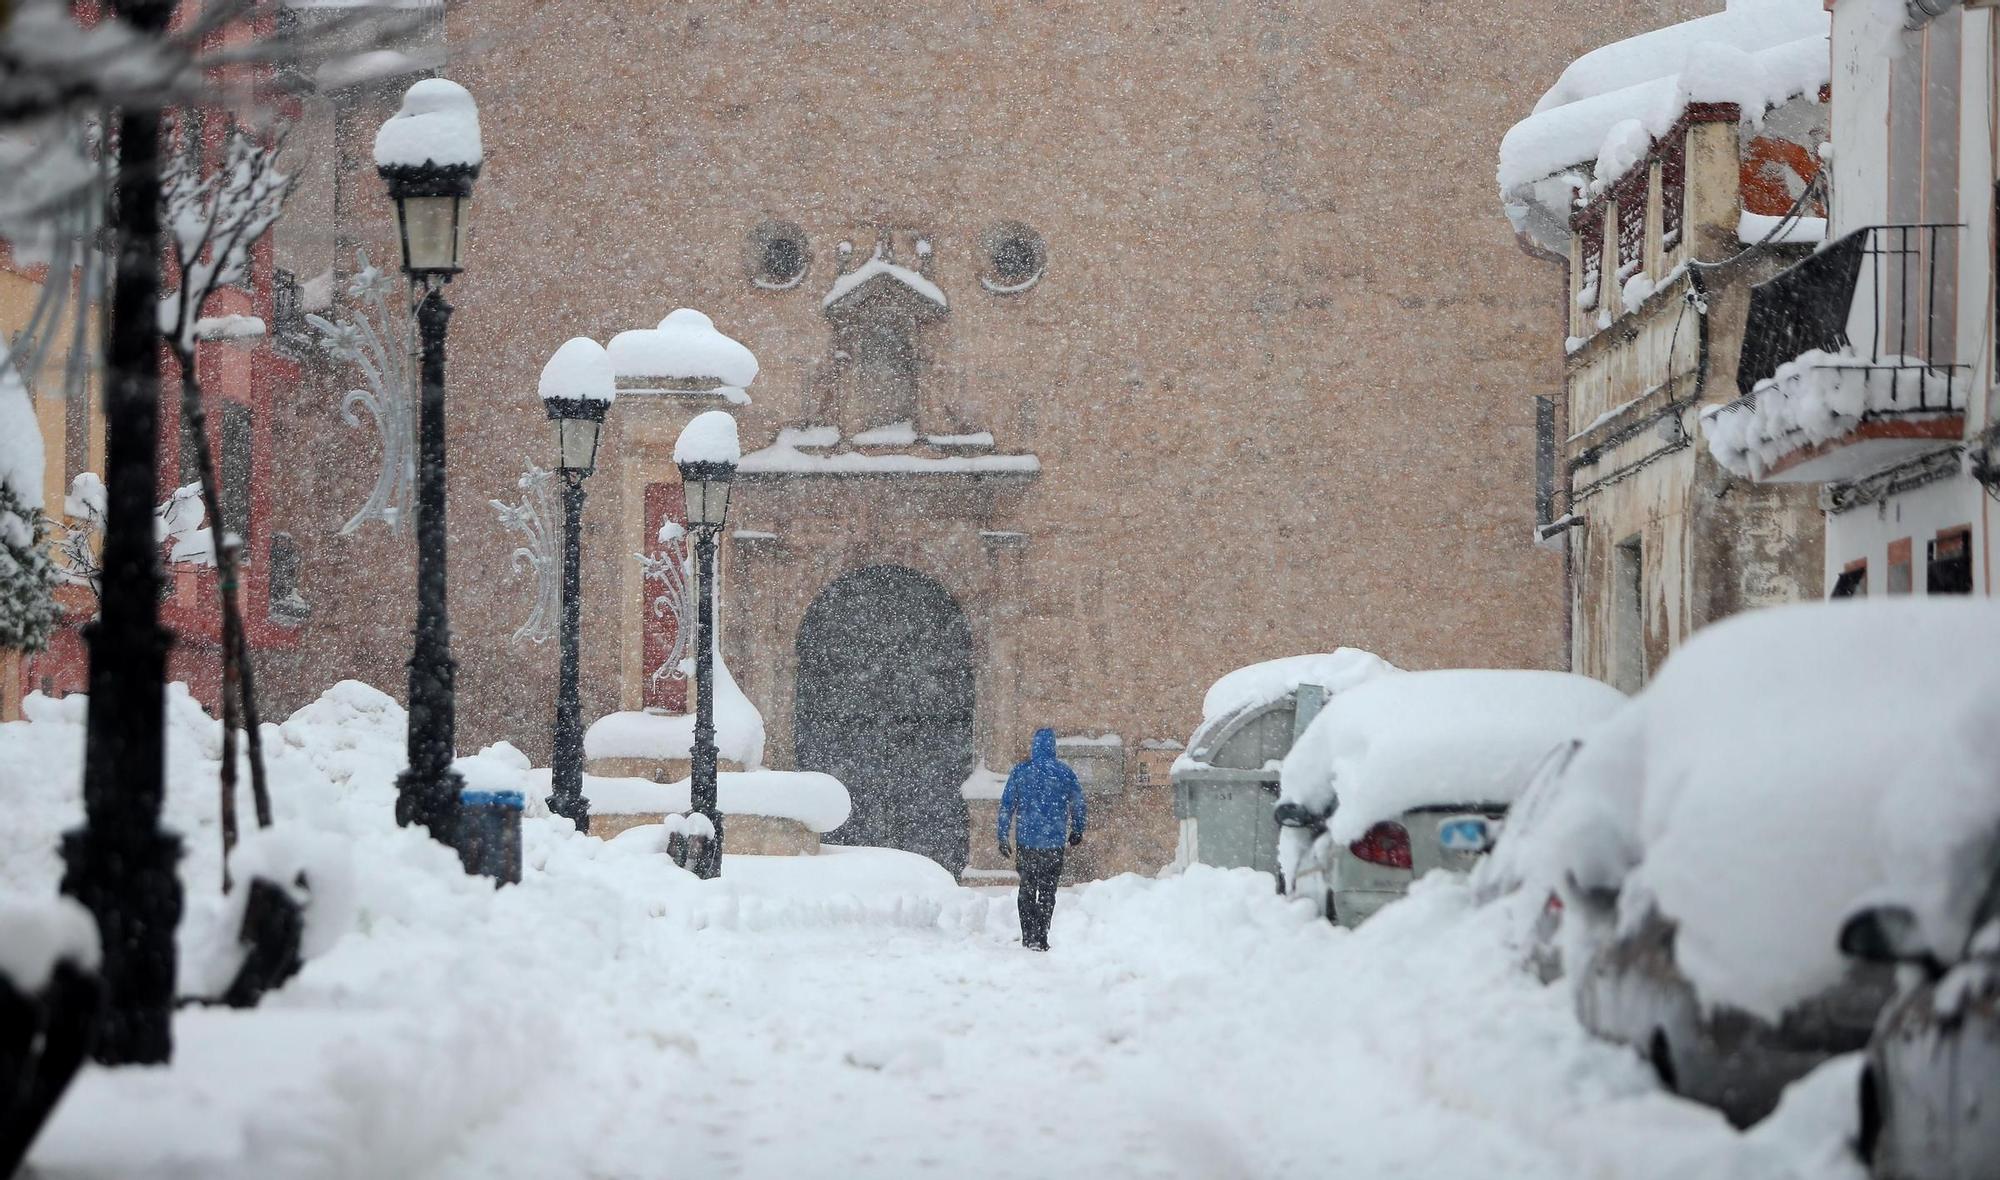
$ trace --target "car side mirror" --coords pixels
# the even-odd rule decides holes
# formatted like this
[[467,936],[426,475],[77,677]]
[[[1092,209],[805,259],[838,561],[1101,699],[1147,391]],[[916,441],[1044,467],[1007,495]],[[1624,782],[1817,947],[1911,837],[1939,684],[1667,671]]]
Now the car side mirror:
[[1316,815],[1302,803],[1286,799],[1276,804],[1273,810],[1273,818],[1280,827],[1309,828],[1319,826],[1323,821],[1322,817]]
[[1862,909],[1850,915],[1840,930],[1838,944],[1842,954],[1862,961],[1880,963],[1926,963],[1935,961],[1932,952],[1924,943],[1919,923],[1914,913],[1906,907],[1898,905],[1884,905]]

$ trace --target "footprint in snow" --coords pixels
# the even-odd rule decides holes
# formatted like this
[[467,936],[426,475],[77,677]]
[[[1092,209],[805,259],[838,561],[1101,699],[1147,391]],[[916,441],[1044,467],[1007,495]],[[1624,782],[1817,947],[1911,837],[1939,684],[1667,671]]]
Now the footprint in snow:
[[939,1042],[924,1038],[891,1038],[862,1043],[850,1048],[844,1055],[845,1062],[853,1067],[900,1075],[914,1074],[940,1066],[944,1059]]

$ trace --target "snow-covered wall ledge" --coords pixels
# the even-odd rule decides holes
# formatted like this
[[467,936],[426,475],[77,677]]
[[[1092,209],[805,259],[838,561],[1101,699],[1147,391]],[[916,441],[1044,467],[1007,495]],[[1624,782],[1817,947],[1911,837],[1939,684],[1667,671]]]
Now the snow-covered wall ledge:
[[1033,478],[1041,472],[1039,457],[1033,454],[995,454],[993,435],[988,431],[942,435],[919,433],[912,422],[902,421],[863,431],[844,441],[835,427],[782,428],[772,444],[743,456],[737,468],[740,478],[963,476]]
[[[852,804],[848,790],[837,778],[820,772],[760,769],[747,771],[720,771],[717,778],[718,805],[724,816],[749,816],[794,821],[817,835],[832,831],[848,820]],[[595,815],[665,815],[690,811],[690,779],[683,778],[667,784],[631,777],[585,775],[584,790]],[[531,772],[537,782],[545,787],[549,776],[545,768]]]
[[1765,479],[1797,451],[1849,437],[1868,421],[1892,416],[1898,420],[1947,426],[1952,416],[1964,414],[1967,382],[1955,372],[1927,368],[1916,358],[1890,357],[1871,362],[1847,353],[1812,350],[1789,362],[1736,401],[1702,409],[1700,422],[1712,458],[1732,473],[1748,479]]

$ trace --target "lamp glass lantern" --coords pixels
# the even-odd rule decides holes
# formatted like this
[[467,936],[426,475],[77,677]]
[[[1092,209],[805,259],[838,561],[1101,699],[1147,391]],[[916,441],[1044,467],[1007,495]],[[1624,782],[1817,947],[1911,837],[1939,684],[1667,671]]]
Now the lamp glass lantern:
[[544,401],[548,418],[557,424],[560,469],[566,473],[587,476],[593,473],[602,425],[611,402],[605,399],[576,397],[545,397]]
[[469,225],[469,208],[473,183],[479,173],[479,165],[439,165],[429,163],[412,166],[387,166],[380,169],[396,208],[403,269],[411,277],[450,276],[461,272]]
[[688,526],[694,528],[719,529],[725,522],[731,485],[735,471],[734,463],[710,460],[684,462],[678,465],[682,477]]

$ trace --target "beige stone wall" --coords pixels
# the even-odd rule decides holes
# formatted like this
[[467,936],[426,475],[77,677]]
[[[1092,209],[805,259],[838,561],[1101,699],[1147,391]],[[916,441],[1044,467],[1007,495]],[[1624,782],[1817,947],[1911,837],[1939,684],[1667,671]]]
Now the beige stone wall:
[[[788,764],[797,625],[815,594],[842,572],[879,561],[912,565],[947,587],[965,611],[978,655],[975,753],[996,768],[1016,760],[1035,725],[1142,740],[1188,736],[1208,682],[1249,661],[1352,644],[1407,666],[1562,665],[1560,562],[1532,546],[1533,394],[1560,387],[1561,278],[1521,254],[1493,201],[1493,154],[1500,135],[1581,51],[1693,13],[1693,3],[1508,3],[1440,13],[1393,4],[967,5],[725,2],[655,11],[560,0],[485,0],[451,10],[452,73],[480,98],[489,163],[479,184],[469,271],[452,285],[452,576],[462,747],[505,737],[544,758],[556,653],[507,641],[529,601],[486,500],[508,496],[525,461],[549,462],[554,443],[533,394],[540,365],[564,338],[649,326],[677,305],[697,306],[757,351],[764,369],[739,420],[747,447],[767,444],[781,426],[858,421],[821,305],[846,240],[865,255],[880,231],[931,243],[928,273],[950,299],[949,315],[921,330],[916,422],[926,434],[992,430],[999,450],[1039,455],[1040,477],[990,486],[952,480],[758,482],[741,487],[733,521],[777,540],[724,543],[724,652],[770,724],[770,762]],[[307,485],[318,506],[305,590],[317,612],[300,651],[271,675],[289,705],[339,673],[400,689],[410,614],[407,536],[323,537],[372,479],[365,436],[311,443]],[[593,717],[634,699],[636,488],[668,475],[668,439],[694,405],[621,403],[585,511],[585,712]],[[1029,292],[996,296],[980,286],[979,237],[1005,219],[1028,223],[1047,241],[1047,272]],[[765,291],[745,271],[746,236],[769,218],[803,227],[812,263],[796,289]],[[1132,797],[1141,845],[1090,869],[1150,868],[1172,819],[1166,794]],[[343,240],[381,239],[389,208],[365,173],[340,194]],[[348,116],[358,136],[393,105],[383,94]]]

